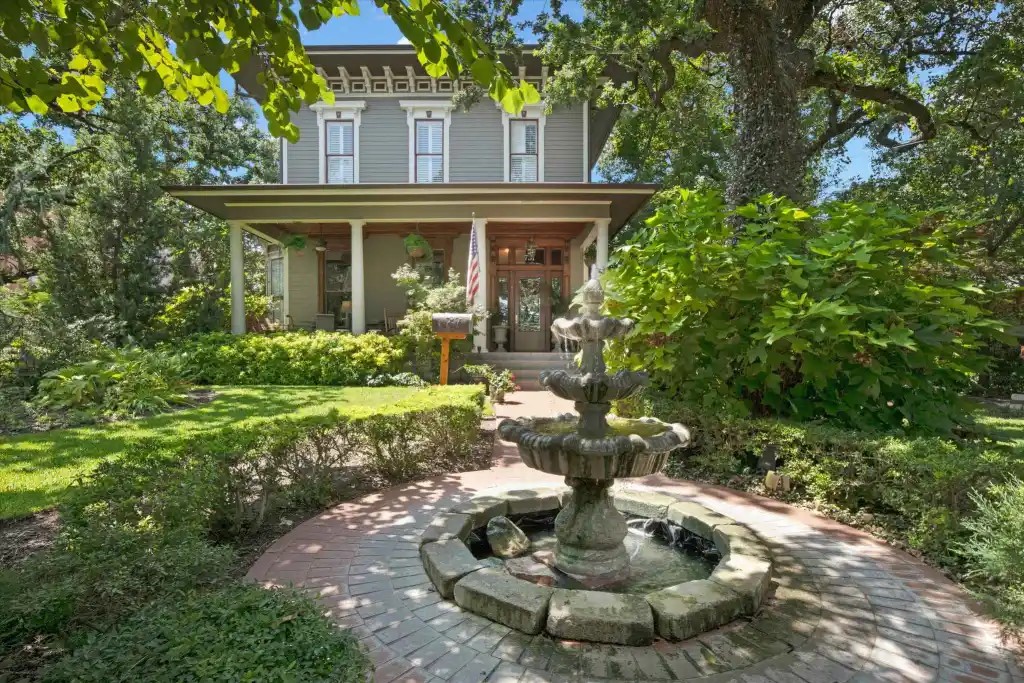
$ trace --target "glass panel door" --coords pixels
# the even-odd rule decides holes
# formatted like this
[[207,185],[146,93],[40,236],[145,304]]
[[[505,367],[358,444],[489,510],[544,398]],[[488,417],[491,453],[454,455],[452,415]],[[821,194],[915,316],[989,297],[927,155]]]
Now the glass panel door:
[[515,302],[514,306],[515,318],[513,333],[514,351],[549,351],[547,343],[549,319],[548,288],[545,275],[540,273],[517,273],[515,279]]

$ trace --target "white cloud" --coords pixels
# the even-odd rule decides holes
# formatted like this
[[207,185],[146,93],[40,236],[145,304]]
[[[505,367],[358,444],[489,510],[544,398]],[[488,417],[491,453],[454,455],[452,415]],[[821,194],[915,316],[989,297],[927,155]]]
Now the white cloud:
[[399,45],[410,45],[411,41],[406,37],[404,36],[396,42]]

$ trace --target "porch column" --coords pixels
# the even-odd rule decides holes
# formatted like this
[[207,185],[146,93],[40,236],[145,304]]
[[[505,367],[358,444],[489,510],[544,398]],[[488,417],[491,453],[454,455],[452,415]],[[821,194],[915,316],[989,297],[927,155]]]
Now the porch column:
[[351,220],[350,224],[351,228],[351,294],[352,298],[351,315],[351,329],[353,334],[364,334],[366,330],[365,295],[364,264],[364,239],[363,234],[364,220]]
[[609,235],[610,219],[599,219],[595,221],[595,225],[597,232],[596,262],[599,272],[603,273],[607,270],[609,257]]
[[[488,297],[489,269],[490,249],[486,231],[487,219],[473,217],[473,224],[478,242],[480,279],[479,289],[474,300],[474,305],[478,310],[487,311]],[[484,353],[488,352],[487,335],[487,328],[488,322],[484,316],[477,323],[473,341],[473,347]]]
[[242,227],[240,223],[231,222],[229,226],[230,282],[231,316],[231,333],[237,335],[244,334],[246,330],[244,292],[244,268]]

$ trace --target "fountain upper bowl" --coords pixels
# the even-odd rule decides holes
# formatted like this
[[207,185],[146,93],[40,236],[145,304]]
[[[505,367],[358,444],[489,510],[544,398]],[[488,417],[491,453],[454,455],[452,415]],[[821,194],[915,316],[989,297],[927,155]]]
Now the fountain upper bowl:
[[499,424],[498,430],[500,438],[517,443],[523,462],[531,468],[557,475],[595,479],[605,479],[645,476],[659,471],[665,466],[670,452],[676,448],[690,445],[690,431],[680,424],[669,424],[653,418],[640,418],[629,420],[608,416],[612,434],[597,438],[585,437],[574,430],[579,417],[571,412],[551,418],[528,418],[506,419]]
[[623,370],[610,375],[603,373],[588,373],[581,375],[562,370],[543,371],[540,375],[540,384],[558,397],[579,402],[596,403],[607,403],[635,395],[648,384],[647,373]]
[[587,317],[583,316],[574,318],[558,318],[552,323],[551,328],[556,337],[583,342],[594,342],[621,337],[628,333],[635,324],[633,320],[626,318],[600,317]]

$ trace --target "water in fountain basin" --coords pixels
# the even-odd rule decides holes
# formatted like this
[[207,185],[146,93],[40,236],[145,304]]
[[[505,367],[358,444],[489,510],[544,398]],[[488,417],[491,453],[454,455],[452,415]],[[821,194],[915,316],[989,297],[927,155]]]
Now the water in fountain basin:
[[[695,552],[689,552],[673,546],[659,536],[649,536],[640,528],[630,528],[624,542],[630,557],[630,569],[629,578],[623,582],[600,590],[604,592],[642,594],[688,581],[704,579],[710,575],[715,565],[714,561]],[[532,544],[531,551],[555,550],[556,541],[553,530],[542,530],[528,534]],[[555,587],[570,589],[585,589],[583,585],[557,570]]]
[[[609,417],[607,421],[609,426],[607,436],[618,436],[635,434],[645,437],[654,437],[666,431],[666,427],[662,424],[653,424],[633,419],[614,417]],[[577,429],[577,422],[568,420],[554,420],[550,421],[539,421],[535,426],[535,431],[540,434],[555,435],[574,433]]]

